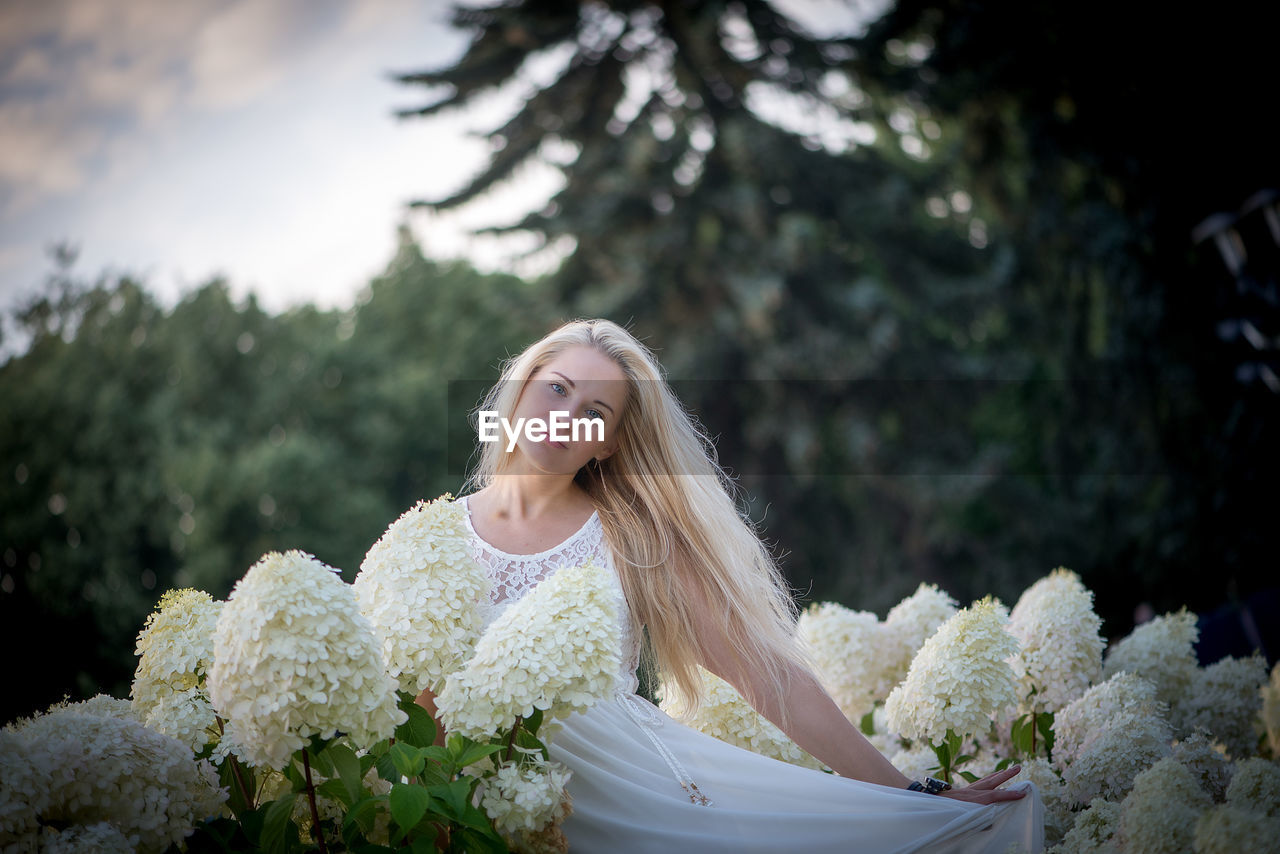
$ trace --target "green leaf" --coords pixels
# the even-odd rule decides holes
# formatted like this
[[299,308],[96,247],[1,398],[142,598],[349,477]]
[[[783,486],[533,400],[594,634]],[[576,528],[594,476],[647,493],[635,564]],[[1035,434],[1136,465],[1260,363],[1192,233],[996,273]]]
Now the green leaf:
[[[219,769],[219,784],[227,788],[229,793],[227,805],[234,815],[238,817],[251,809],[251,803],[256,791],[256,778],[252,770],[240,765],[236,757],[227,757]],[[241,782],[243,782],[246,792],[241,789]],[[238,767],[240,773],[237,778],[236,771]]]
[[426,747],[432,745],[436,737],[437,729],[435,721],[425,709],[411,700],[406,704],[402,702],[400,707],[408,716],[407,721],[396,728],[395,735],[397,742],[409,744],[416,747]]
[[435,854],[438,850],[433,838],[423,835],[413,839],[410,845],[410,850],[412,854]]
[[400,828],[408,830],[416,826],[426,813],[431,803],[431,796],[426,789],[416,784],[395,783],[392,788],[389,798],[389,804],[392,817]]
[[1032,751],[1033,737],[1034,730],[1031,721],[1031,715],[1024,715],[1015,719],[1011,727],[1011,741],[1016,752],[1023,755],[1030,755]]
[[475,778],[464,777],[443,785],[432,786],[427,790],[433,798],[437,799],[444,808],[442,813],[453,821],[462,821],[469,803],[473,784],[476,782]]
[[1014,760],[1011,758],[1005,758],[999,761],[995,767],[994,771],[1001,771],[1009,767],[1013,764]]
[[398,742],[391,747],[389,754],[398,774],[411,779],[417,777],[424,767],[425,761],[420,748]]
[[349,808],[343,821],[342,832],[344,842],[350,847],[357,834],[362,833],[367,834],[373,830],[375,823],[379,804],[386,800],[386,796],[371,796],[358,801]]
[[957,773],[970,783],[976,782],[979,778],[977,775],[972,772],[964,770],[957,771]]
[[326,777],[335,776],[334,768],[327,751],[328,744],[317,736],[312,736],[310,743],[306,749],[313,774],[318,773]]
[[326,752],[333,765],[338,777],[346,791],[347,797],[342,799],[343,803],[348,806],[360,798],[363,790],[362,776],[362,765],[360,759],[348,745],[337,743],[333,743],[327,748]]
[[875,734],[874,717],[874,709],[862,716],[859,725],[861,732],[865,735],[870,736]]
[[508,854],[509,849],[505,842],[489,827],[488,832],[470,827],[463,827],[454,833],[460,848],[470,854]]
[[1054,721],[1054,715],[1050,712],[1043,712],[1037,718],[1037,727],[1041,735],[1044,746],[1047,754],[1051,754],[1055,738],[1055,734],[1053,729]]
[[500,745],[472,743],[465,748],[454,760],[458,768],[464,768],[504,748]]
[[379,777],[386,781],[395,783],[401,781],[401,776],[398,771],[389,750],[389,751],[376,759],[376,765]]
[[337,779],[329,779],[319,784],[315,788],[317,798],[323,797],[341,804],[345,807],[350,805],[354,800],[350,795],[342,781]]
[[281,854],[288,851],[292,843],[297,843],[297,830],[291,818],[297,794],[291,793],[274,801],[266,807],[261,835],[258,844],[259,848],[273,854]]

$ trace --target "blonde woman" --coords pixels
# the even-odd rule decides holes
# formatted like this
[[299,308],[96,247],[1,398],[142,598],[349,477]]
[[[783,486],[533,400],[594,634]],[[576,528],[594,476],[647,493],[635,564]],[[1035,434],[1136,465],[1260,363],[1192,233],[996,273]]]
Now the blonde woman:
[[[1000,789],[1017,768],[938,794],[918,791],[852,726],[810,673],[794,642],[794,605],[768,552],[737,509],[708,442],[674,397],[654,356],[626,330],[607,320],[566,323],[510,361],[481,409],[495,411],[510,424],[560,411],[575,419],[603,419],[603,431],[580,432],[577,441],[538,441],[522,432],[515,441],[484,442],[466,506],[475,553],[492,578],[495,609],[515,600],[556,570],[591,558],[615,572],[631,615],[624,632],[623,669],[615,697],[569,719],[551,742],[552,757],[572,769],[573,812],[563,829],[573,852],[966,851],[1041,850],[1043,813],[1033,787]],[[700,698],[699,664],[722,677],[798,744],[837,773],[830,775],[760,757],[685,727],[635,694],[642,630],[646,630],[661,678],[694,706]]]

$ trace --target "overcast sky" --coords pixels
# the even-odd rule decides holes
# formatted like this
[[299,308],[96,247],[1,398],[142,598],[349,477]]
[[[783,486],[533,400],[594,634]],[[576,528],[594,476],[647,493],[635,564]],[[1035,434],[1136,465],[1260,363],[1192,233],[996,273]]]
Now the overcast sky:
[[[515,102],[511,92],[466,115],[401,122],[392,111],[424,103],[428,93],[390,81],[389,73],[446,66],[464,51],[467,35],[449,28],[443,0],[5,0],[0,3],[0,313],[37,289],[51,268],[46,248],[64,239],[81,249],[76,269],[91,280],[107,269],[138,274],[165,303],[221,273],[239,297],[252,290],[270,311],[309,300],[323,306],[349,305],[360,288],[390,260],[407,199],[436,197],[459,186],[482,162],[487,146],[465,132],[493,127]],[[466,236],[466,225],[513,221],[551,196],[559,182],[550,169],[526,173],[519,183],[449,218],[417,213],[408,221],[429,255],[469,257],[483,269],[501,267],[512,253]],[[847,16],[848,0],[793,0],[780,4],[812,22]]]
[[[7,309],[22,295],[33,292],[51,268],[46,247],[64,239],[81,247],[78,271],[93,278],[106,267],[140,274],[165,302],[222,272],[240,296],[252,288],[272,310],[302,301],[343,305],[388,262],[407,199],[437,195],[455,187],[481,162],[486,146],[463,133],[502,115],[496,101],[486,115],[401,122],[392,110],[425,102],[426,92],[391,82],[387,73],[441,66],[460,56],[467,36],[448,27],[446,3],[417,0],[235,0],[5,0],[0,5],[0,305]],[[411,222],[429,252],[478,255],[497,264],[497,256],[464,243],[462,227],[419,214]],[[513,199],[496,199],[471,218],[512,218],[555,188],[550,175],[537,177]]]

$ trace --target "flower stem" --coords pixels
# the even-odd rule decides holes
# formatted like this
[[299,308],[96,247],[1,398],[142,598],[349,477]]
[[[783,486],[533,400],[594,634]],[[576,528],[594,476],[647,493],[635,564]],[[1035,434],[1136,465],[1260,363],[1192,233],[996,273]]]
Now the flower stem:
[[508,738],[507,750],[504,757],[504,762],[509,762],[514,754],[516,735],[520,728],[523,722],[522,716],[517,716]]
[[1037,719],[1036,711],[1032,711],[1031,716],[1031,758],[1034,758],[1036,751],[1036,741]]
[[315,797],[315,791],[312,781],[307,749],[303,747],[302,752],[303,766],[307,796],[310,808],[313,829],[316,841],[321,854],[328,854],[327,848],[320,822]]
[[[242,774],[239,762],[234,755],[228,754],[228,761],[230,761],[233,775],[241,792],[241,795],[247,809],[251,811],[255,809],[256,805],[250,796]],[[218,729],[220,740],[224,733],[224,723],[220,716],[215,715],[215,719]]]

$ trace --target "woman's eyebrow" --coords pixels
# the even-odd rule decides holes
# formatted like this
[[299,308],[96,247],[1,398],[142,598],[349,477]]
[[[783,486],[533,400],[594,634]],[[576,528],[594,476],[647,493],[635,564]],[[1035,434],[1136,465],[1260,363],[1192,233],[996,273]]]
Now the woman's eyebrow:
[[[552,374],[559,377],[571,388],[576,388],[576,384],[572,380],[562,373],[558,371],[551,371]],[[600,405],[609,410],[610,414],[615,414],[615,411],[612,406],[601,400],[597,399],[592,402]]]

